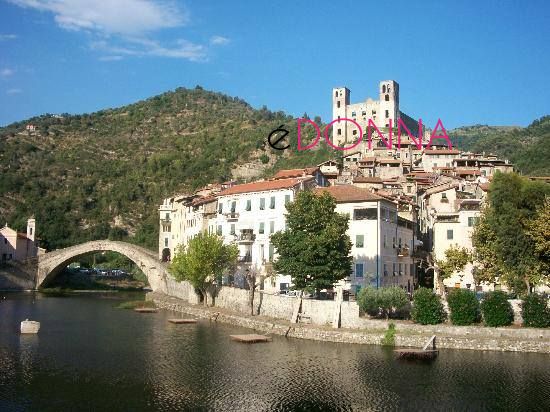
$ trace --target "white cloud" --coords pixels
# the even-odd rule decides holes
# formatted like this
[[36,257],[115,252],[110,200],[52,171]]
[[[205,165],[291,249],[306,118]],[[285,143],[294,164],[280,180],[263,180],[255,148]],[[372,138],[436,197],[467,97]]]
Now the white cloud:
[[0,77],[5,78],[12,76],[15,72],[14,70],[7,68],[5,68],[0,70]]
[[224,45],[229,43],[230,41],[228,38],[221,36],[216,35],[211,37],[210,42],[213,45]]
[[154,2],[150,0],[8,0],[12,3],[22,7],[53,13],[55,21],[60,27],[70,30],[85,30],[108,34],[117,34],[132,35],[141,34],[167,28],[182,26],[187,23],[189,19],[188,14],[172,2]]
[[182,39],[177,40],[173,46],[165,47],[158,42],[153,40],[129,38],[125,44],[118,46],[104,40],[92,42],[91,47],[96,50],[108,53],[114,56],[138,56],[136,57],[150,56],[176,58],[182,58],[194,61],[202,61],[206,60],[206,51],[205,47]]
[[[92,35],[91,48],[105,54],[98,59],[104,61],[113,61],[120,60],[127,56],[143,57],[147,56],[186,59],[192,61],[207,61],[207,45],[196,44],[184,39],[176,39],[171,42],[152,40],[152,33],[164,29],[185,26],[190,20],[189,14],[176,2],[172,0],[155,1],[151,0],[7,0],[19,6],[53,14],[56,24],[66,30],[84,31]],[[215,45],[226,44],[230,40],[221,36],[215,36],[210,39],[210,44]]]
[[102,61],[118,61],[123,59],[123,56],[117,55],[110,55],[108,56],[103,56],[99,57],[99,60]]
[[19,94],[22,93],[22,90],[18,88],[11,88],[13,89],[8,89],[6,92],[6,94],[11,95]]
[[17,38],[18,36],[14,34],[0,34],[0,41],[11,40],[13,40]]

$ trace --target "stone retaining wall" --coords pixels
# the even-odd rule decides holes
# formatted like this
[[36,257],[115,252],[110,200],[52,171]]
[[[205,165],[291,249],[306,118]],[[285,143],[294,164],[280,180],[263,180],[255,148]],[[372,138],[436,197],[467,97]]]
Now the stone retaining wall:
[[[437,335],[437,348],[528,352],[550,353],[550,330],[542,329],[516,328],[461,327],[446,325],[432,325],[426,326],[397,321],[396,326],[396,346],[422,347],[430,336]],[[227,310],[222,310],[189,304],[185,301],[159,293],[153,292],[147,295],[147,299],[154,301],[158,307],[177,312],[186,313],[199,318],[210,318],[218,312],[217,321],[283,336],[323,341],[363,344],[380,344],[388,325],[386,321],[360,318],[363,329],[334,329],[320,326],[297,324],[293,324],[284,320],[269,318],[265,316],[247,316]],[[342,319],[355,316],[354,302],[344,302],[342,306]]]

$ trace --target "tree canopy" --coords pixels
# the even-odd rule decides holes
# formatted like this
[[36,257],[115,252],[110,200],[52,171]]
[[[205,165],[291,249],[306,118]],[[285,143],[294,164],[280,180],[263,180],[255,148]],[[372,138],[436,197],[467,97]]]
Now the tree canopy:
[[548,220],[544,223],[545,213],[545,198],[550,196],[550,185],[542,182],[531,181],[516,174],[509,174],[497,173],[494,177],[489,190],[487,207],[483,211],[479,222],[476,226],[472,238],[473,244],[476,250],[476,259],[479,263],[483,280],[493,281],[498,280],[505,283],[518,293],[525,291],[529,292],[531,286],[548,281],[548,253],[545,249],[543,230],[547,230]]
[[239,252],[236,245],[225,245],[220,237],[206,232],[201,232],[190,240],[187,246],[180,245],[169,267],[169,272],[179,281],[185,280],[190,282],[194,287],[200,291],[204,298],[205,306],[208,302],[208,293],[211,289],[213,284],[221,275],[235,266]]
[[335,212],[336,203],[334,198],[326,192],[319,195],[311,191],[305,191],[298,194],[294,202],[288,204],[286,218],[287,225],[286,230],[274,234],[271,238],[279,256],[273,267],[278,273],[291,276],[295,288],[303,290],[319,290],[332,287],[338,281],[350,275],[352,270],[351,241],[347,234],[348,224],[348,216]]

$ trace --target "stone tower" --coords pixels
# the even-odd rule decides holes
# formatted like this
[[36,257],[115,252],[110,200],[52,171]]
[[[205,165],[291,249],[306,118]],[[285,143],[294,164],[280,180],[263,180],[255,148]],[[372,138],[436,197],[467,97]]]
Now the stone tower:
[[391,118],[393,128],[397,127],[397,122],[399,118],[399,84],[393,80],[385,80],[380,82],[379,87],[379,105],[380,107],[379,120],[378,124],[382,127],[389,127],[389,121]]
[[35,219],[36,218],[32,217],[28,219],[27,224],[27,233],[26,233],[28,238],[33,241],[35,240],[35,236],[36,226]]
[[[347,118],[347,108],[350,104],[350,90],[345,87],[341,87],[339,88],[333,88],[332,94],[333,110],[333,116],[332,120],[336,120],[339,118]],[[342,123],[334,123],[332,133],[333,131],[332,140],[335,145],[342,146],[347,141],[348,135],[346,124],[346,122]]]

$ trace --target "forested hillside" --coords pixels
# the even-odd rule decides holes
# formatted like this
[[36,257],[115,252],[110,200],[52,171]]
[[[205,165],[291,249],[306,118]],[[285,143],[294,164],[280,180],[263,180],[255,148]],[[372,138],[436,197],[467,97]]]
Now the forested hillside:
[[535,121],[526,128],[516,127],[498,127],[477,125],[455,129],[450,132],[450,136],[459,149],[478,152],[494,153],[511,161],[521,173],[528,175],[550,175],[550,115]]
[[[158,206],[163,198],[177,192],[190,191],[211,182],[231,180],[236,167],[245,164],[257,165],[267,177],[281,168],[311,166],[341,154],[320,143],[315,150],[296,152],[296,120],[282,112],[271,112],[265,107],[257,111],[241,99],[203,90],[197,86],[194,90],[180,88],[128,106],[80,115],[45,115],[25,120],[0,129],[0,224],[7,222],[13,227],[24,230],[27,217],[34,214],[37,220],[37,232],[45,247],[53,249],[92,239],[125,239],[155,249],[158,237]],[[451,134],[460,149],[493,152],[513,161],[521,172],[528,174],[550,174],[550,117],[545,117],[526,128],[499,128],[484,126],[473,126],[453,130]],[[290,132],[291,148],[283,152],[271,149],[265,144],[268,133],[284,124]],[[35,126],[37,131],[26,131],[27,124]]]
[[[86,240],[105,238],[120,239],[124,238],[154,248],[158,238],[158,206],[164,197],[176,192],[193,190],[210,182],[230,180],[232,169],[239,164],[255,162],[266,167],[265,173],[279,168],[320,163],[332,154],[322,146],[320,150],[297,153],[293,151],[275,151],[265,146],[266,136],[282,124],[286,124],[295,143],[295,120],[282,112],[275,113],[263,108],[257,111],[241,99],[207,91],[199,87],[192,90],[182,88],[124,107],[79,115],[44,115],[0,128],[0,223],[23,229],[28,216],[35,215],[37,222],[37,232],[47,249],[58,248]],[[35,125],[36,132],[27,132],[26,125]]]

